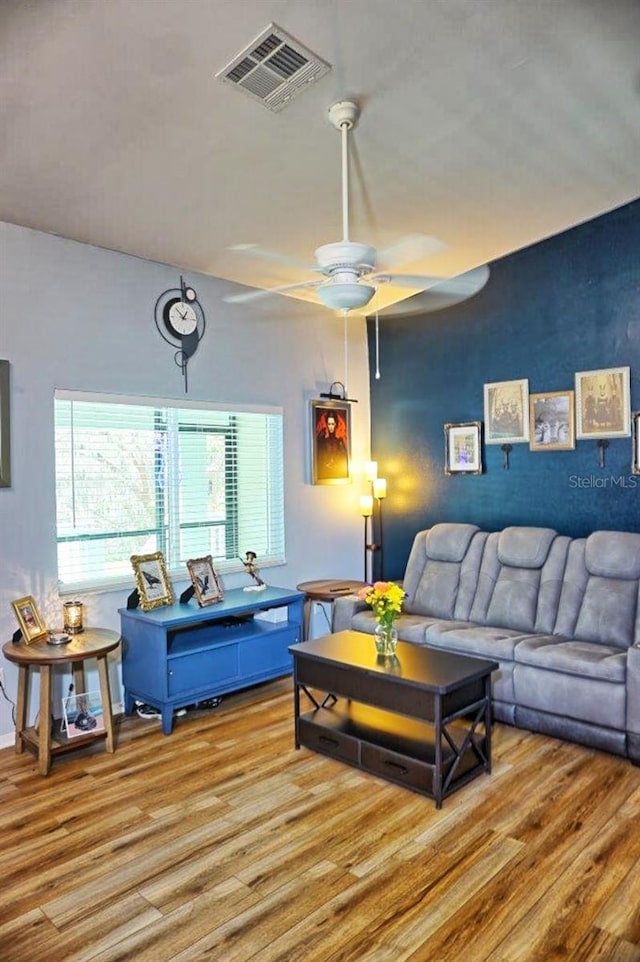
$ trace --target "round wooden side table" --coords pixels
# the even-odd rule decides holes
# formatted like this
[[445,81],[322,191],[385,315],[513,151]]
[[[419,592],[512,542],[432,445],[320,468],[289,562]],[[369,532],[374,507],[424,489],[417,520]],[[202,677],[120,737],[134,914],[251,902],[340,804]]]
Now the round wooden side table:
[[[67,645],[49,645],[45,637],[27,644],[23,641],[4,643],[2,651],[7,660],[18,665],[19,670],[16,715],[15,752],[21,754],[26,746],[37,751],[39,773],[46,776],[50,771],[52,756],[80,747],[99,738],[105,738],[107,752],[114,752],[114,733],[107,660],[107,654],[117,648],[120,643],[120,635],[114,631],[97,628],[88,628],[73,637]],[[75,694],[85,693],[84,661],[95,658],[97,663],[105,729],[95,733],[91,732],[69,739],[63,734],[53,736],[52,729],[52,703],[51,668],[61,664],[72,664]],[[40,697],[38,727],[27,728],[27,714],[29,690],[29,671],[38,668],[40,675]]]
[[366,582],[357,580],[327,579],[304,582],[297,585],[297,589],[305,594],[303,609],[303,640],[308,640],[312,606],[314,602],[333,603],[338,597],[354,593],[364,586]]

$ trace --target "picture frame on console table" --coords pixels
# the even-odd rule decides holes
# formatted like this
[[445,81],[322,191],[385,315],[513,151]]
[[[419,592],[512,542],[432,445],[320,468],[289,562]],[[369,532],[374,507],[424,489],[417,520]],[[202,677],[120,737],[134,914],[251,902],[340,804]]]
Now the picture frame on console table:
[[172,604],[175,599],[162,551],[149,554],[143,555],[132,555],[130,559],[134,571],[140,606],[144,612],[162,606]]
[[209,555],[198,559],[190,559],[186,563],[198,604],[202,607],[222,601],[224,596],[222,586],[217,574],[214,569],[212,556]]
[[555,451],[575,449],[575,396],[573,390],[530,394],[530,451]]
[[351,439],[350,416],[350,403],[346,401],[322,400],[311,400],[310,405],[311,471],[313,484],[345,484],[351,481],[349,470]]
[[482,422],[474,421],[475,422],[449,423],[444,424],[445,444],[445,455],[444,470],[446,475],[459,474],[481,474],[483,471],[481,451]]
[[484,388],[484,444],[509,444],[529,442],[529,389],[528,378],[508,381],[485,383]]
[[576,439],[593,439],[623,437],[629,437],[631,432],[630,389],[630,369],[629,366],[589,371],[575,372],[576,417]]
[[48,636],[48,630],[36,603],[32,596],[27,596],[12,602],[12,607],[16,616],[24,642],[29,645],[32,642]]

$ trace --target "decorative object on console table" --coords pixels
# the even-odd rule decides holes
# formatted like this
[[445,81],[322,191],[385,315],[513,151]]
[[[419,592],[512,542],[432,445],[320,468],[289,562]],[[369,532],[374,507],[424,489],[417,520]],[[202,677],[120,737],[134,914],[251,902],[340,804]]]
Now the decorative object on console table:
[[174,600],[173,590],[167,572],[164,557],[161,551],[145,555],[132,555],[130,559],[134,571],[140,606],[146,611],[161,606],[172,604]]
[[631,432],[630,417],[630,367],[613,368],[575,373],[576,427],[576,439],[590,439],[624,437],[629,437]]
[[574,390],[530,394],[530,450],[535,451],[571,450],[575,448],[575,433]]
[[455,473],[470,474],[481,474],[483,470],[481,455],[481,431],[482,425],[480,421],[473,422],[449,423],[444,424],[445,444],[445,458],[444,471],[448,476]]
[[405,596],[405,592],[397,583],[379,581],[364,587],[358,592],[358,597],[371,606],[377,622],[374,636],[377,653],[383,655],[391,655],[395,654],[398,638],[398,634],[394,624],[396,618],[401,612]]
[[12,607],[16,616],[24,643],[29,644],[47,636],[48,632],[47,628],[34,599],[32,596],[27,596],[12,602]]
[[484,406],[485,444],[521,443],[529,441],[529,388],[527,379],[487,383],[484,386]]
[[217,574],[214,569],[212,555],[201,558],[188,560],[187,566],[198,604],[202,607],[221,601],[223,597],[223,590]]
[[261,591],[266,588],[266,584],[260,575],[259,570],[256,564],[257,556],[255,552],[251,551],[247,551],[243,563],[246,571],[253,580],[254,584],[245,587],[243,591]]
[[0,487],[10,487],[11,481],[10,436],[10,366],[8,360],[0,360]]

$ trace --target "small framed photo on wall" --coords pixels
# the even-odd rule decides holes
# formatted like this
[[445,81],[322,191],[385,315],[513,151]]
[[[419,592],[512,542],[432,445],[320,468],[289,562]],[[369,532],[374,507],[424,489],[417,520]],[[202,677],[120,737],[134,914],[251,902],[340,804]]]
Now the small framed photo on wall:
[[444,424],[445,444],[445,461],[444,470],[446,475],[457,474],[482,474],[481,445],[481,422],[448,423]]
[[576,415],[576,438],[581,439],[589,439],[629,437],[631,433],[630,392],[630,367],[619,367],[575,373]]
[[311,400],[310,407],[311,462],[313,484],[342,484],[350,482],[349,465],[351,439],[350,434],[350,403],[343,401],[321,401]]
[[130,559],[134,571],[141,608],[146,611],[162,606],[172,604],[174,600],[174,595],[162,552],[156,552],[148,555],[133,555]]
[[564,391],[530,394],[530,450],[535,451],[570,450],[575,449],[575,431],[574,390]]
[[484,385],[484,403],[485,443],[489,444],[520,443],[529,441],[529,388],[527,379],[488,383]]

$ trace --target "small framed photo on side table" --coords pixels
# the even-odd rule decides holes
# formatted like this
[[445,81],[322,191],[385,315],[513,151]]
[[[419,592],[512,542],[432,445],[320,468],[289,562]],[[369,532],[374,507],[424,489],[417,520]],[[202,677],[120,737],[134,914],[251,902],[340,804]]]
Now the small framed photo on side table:
[[36,603],[32,596],[27,596],[12,602],[12,606],[17,619],[24,642],[29,645],[32,642],[48,636],[48,630],[40,613]]

